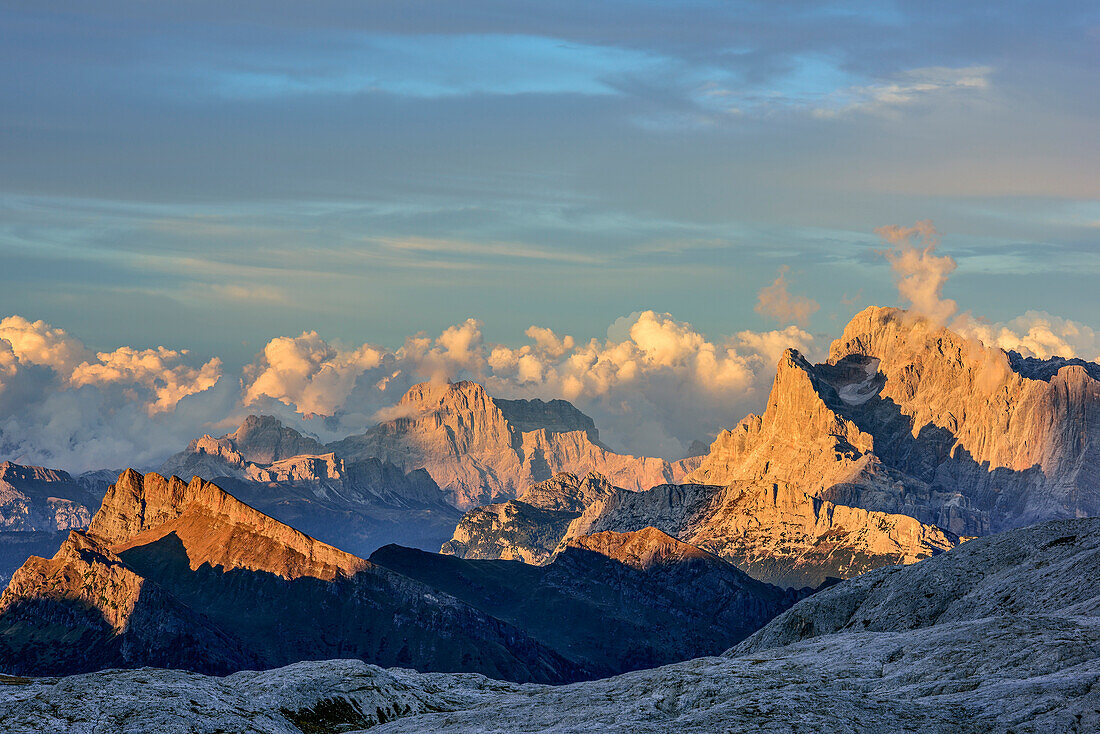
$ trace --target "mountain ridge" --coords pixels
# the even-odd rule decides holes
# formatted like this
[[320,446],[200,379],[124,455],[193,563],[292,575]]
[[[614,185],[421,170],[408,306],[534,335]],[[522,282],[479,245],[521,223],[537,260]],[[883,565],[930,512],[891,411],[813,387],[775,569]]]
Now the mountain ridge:
[[[781,360],[766,410],[719,434],[703,463],[686,479],[723,485],[739,479],[774,479],[794,484],[815,497],[873,510],[904,513],[962,535],[978,535],[1058,517],[1100,513],[1100,383],[1082,360],[1031,361],[1026,370],[1001,350],[988,348],[918,315],[896,309],[869,307],[855,316],[831,346],[827,362],[813,366],[792,349]],[[1045,371],[1045,379],[1027,377]]]
[[600,441],[592,420],[565,401],[500,401],[489,396],[482,385],[469,381],[442,384],[424,383],[411,387],[392,411],[397,416],[357,435],[329,444],[327,448],[350,459],[376,457],[409,469],[425,468],[447,493],[455,506],[464,509],[495,500],[514,498],[530,485],[564,471],[598,470],[627,487],[642,488],[676,480],[686,474],[700,460],[693,458],[676,461],[612,453]]
[[612,486],[603,476],[563,474],[529,489],[520,499],[473,509],[466,514],[440,552],[468,559],[503,558],[541,565],[550,562],[575,539],[607,531],[634,532],[652,526],[675,539],[722,558],[761,581],[796,588],[818,586],[831,577],[845,578],[884,564],[911,563],[949,549],[959,542],[959,537],[905,515],[894,515],[839,505],[810,496],[787,484],[740,481],[725,487],[702,485],[663,485],[637,493]]
[[[48,673],[153,664],[223,673],[247,667],[275,667],[303,659],[342,655],[425,669],[480,671],[509,679],[559,681],[583,677],[584,671],[514,628],[433,589],[309,537],[249,507],[211,483],[195,477],[190,482],[127,470],[109,491],[87,534],[75,531],[52,559],[29,558],[0,598],[0,666],[17,673]],[[212,656],[202,652],[212,647],[240,651],[240,655]],[[180,655],[172,658],[172,635],[184,635]],[[124,635],[110,620],[125,610]]]

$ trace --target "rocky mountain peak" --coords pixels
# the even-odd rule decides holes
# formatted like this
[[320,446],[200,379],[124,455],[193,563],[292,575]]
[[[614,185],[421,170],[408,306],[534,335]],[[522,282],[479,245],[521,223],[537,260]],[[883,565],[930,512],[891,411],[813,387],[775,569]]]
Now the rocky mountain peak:
[[234,448],[245,461],[263,464],[267,464],[301,455],[325,453],[323,445],[291,428],[284,426],[276,417],[261,415],[249,415],[235,432],[226,437]]
[[828,361],[813,366],[793,350],[782,355],[764,415],[748,417],[732,430],[720,433],[691,481],[725,485],[742,479],[787,483],[812,496],[870,510],[906,514],[966,537],[1024,525],[1043,519],[1100,513],[1100,383],[1093,376],[1100,366],[1069,360],[1023,361],[916,314],[893,308],[870,307],[856,314],[830,349]]
[[676,481],[698,465],[700,459],[688,459],[672,463],[659,459],[616,454],[600,444],[593,421],[566,401],[498,400],[490,397],[481,385],[469,381],[453,383],[425,383],[412,387],[402,399],[390,419],[361,434],[330,444],[329,449],[350,462],[375,457],[409,470],[426,469],[456,507],[464,509],[518,496],[530,486],[564,471],[580,472],[599,471],[626,488],[647,488],[663,482]]
[[558,399],[545,402],[539,399],[525,400],[507,400],[498,398],[493,400],[511,426],[519,433],[542,430],[552,433],[567,433],[577,431],[583,432],[593,444],[602,446],[593,420],[567,401]]
[[425,382],[414,385],[401,398],[398,405],[413,405],[429,410],[442,408],[461,409],[470,409],[486,406],[492,401],[480,383],[464,380],[456,382]]
[[42,467],[17,464],[11,461],[5,461],[0,464],[0,482],[53,482],[72,481],[72,477],[67,472]]
[[289,579],[308,576],[330,580],[338,575],[350,576],[368,566],[367,562],[307,536],[239,501],[212,483],[195,476],[188,484],[175,476],[167,478],[155,473],[144,475],[128,468],[108,490],[100,509],[92,520],[88,534],[118,550],[173,535],[183,545],[192,568],[207,564],[227,569],[242,568],[253,571],[264,571]]
[[517,499],[521,502],[547,510],[558,510],[579,513],[594,502],[611,494],[616,490],[606,476],[595,472],[590,472],[582,477],[570,472],[562,472],[543,482],[533,485]]
[[606,531],[569,539],[562,553],[569,553],[571,549],[594,552],[639,570],[647,570],[656,566],[680,564],[694,560],[711,563],[726,564],[720,558],[694,546],[680,541],[650,525],[640,530],[629,532]]

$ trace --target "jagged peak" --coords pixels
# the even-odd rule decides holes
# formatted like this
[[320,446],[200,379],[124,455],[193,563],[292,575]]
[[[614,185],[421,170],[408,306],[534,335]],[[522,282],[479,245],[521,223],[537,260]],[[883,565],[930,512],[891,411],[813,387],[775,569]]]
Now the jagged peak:
[[292,428],[286,426],[275,416],[253,414],[246,417],[237,430],[225,437],[246,461],[265,464],[303,454],[320,454],[324,452],[324,446],[317,441]]
[[242,422],[234,433],[229,436],[236,438],[253,431],[266,430],[281,429],[285,427],[283,423],[275,416],[262,414],[249,414]]
[[572,472],[562,472],[549,479],[530,486],[517,500],[543,509],[581,512],[594,501],[617,491],[606,476],[592,471],[582,477]]
[[428,381],[416,384],[409,388],[399,402],[399,404],[430,404],[446,402],[450,398],[461,396],[477,399],[489,399],[484,386],[474,381],[463,380],[455,382],[438,382]]
[[720,558],[697,547],[678,540],[654,527],[650,526],[640,530],[628,532],[605,531],[568,540],[564,549],[575,549],[593,552],[640,570],[647,570],[660,565],[683,563],[692,560],[702,560],[713,563],[726,564]]
[[1093,380],[1100,381],[1100,363],[1087,361],[1079,358],[1068,358],[1055,356],[1045,359],[1041,359],[1033,357],[1025,357],[1018,352],[1009,350],[1007,354],[1010,366],[1014,372],[1028,379],[1039,380],[1049,382],[1065,370],[1067,379],[1070,375],[1082,373]]
[[351,575],[369,566],[368,562],[310,537],[268,516],[233,497],[213,483],[194,476],[188,483],[175,476],[168,478],[156,473],[144,475],[128,468],[108,490],[100,509],[93,518],[88,532],[93,538],[114,548],[122,549],[174,533],[194,539],[188,555],[193,568],[205,563],[218,567],[267,571],[289,579],[307,575],[329,579],[339,573]]
[[117,557],[104,545],[91,537],[85,531],[77,530],[71,530],[54,556],[55,560],[70,558],[83,557],[87,553],[92,553],[113,561],[118,561]]

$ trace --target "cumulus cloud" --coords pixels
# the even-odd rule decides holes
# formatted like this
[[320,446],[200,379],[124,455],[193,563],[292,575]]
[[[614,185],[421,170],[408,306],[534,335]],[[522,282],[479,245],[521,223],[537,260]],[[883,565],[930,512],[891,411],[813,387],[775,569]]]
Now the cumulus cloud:
[[[315,343],[316,335],[309,335],[309,351],[325,355],[323,360],[293,358],[294,371],[278,367],[280,360],[272,360],[270,343],[255,365],[246,370],[246,402],[277,411],[282,417],[326,438],[362,431],[376,421],[396,417],[392,406],[411,385],[426,379],[473,379],[484,383],[492,395],[508,398],[565,398],[592,415],[609,443],[639,453],[679,457],[694,438],[706,438],[763,405],[780,355],[789,346],[813,353],[817,345],[812,335],[796,326],[772,332],[744,332],[719,340],[710,340],[692,326],[668,315],[645,310],[616,321],[608,331],[608,338],[583,341],[534,325],[525,332],[530,342],[516,346],[486,343],[480,322],[471,319],[447,329],[434,339],[421,335],[407,339],[402,347],[390,352],[366,345],[353,350]],[[340,386],[322,405],[311,390],[325,370],[339,363]],[[311,412],[327,416],[326,420],[300,420]],[[375,355],[369,361],[355,358],[366,351]],[[292,371],[294,381],[280,377]]]
[[990,323],[971,318],[965,319],[954,327],[966,335],[980,340],[987,346],[998,347],[1007,351],[1016,351],[1027,357],[1046,359],[1051,357],[1080,358],[1091,361],[1100,361],[1100,338],[1094,330],[1086,325],[1041,311],[1030,311],[1005,323]]
[[251,404],[265,397],[293,405],[306,414],[332,414],[345,400],[361,374],[380,365],[383,358],[383,350],[367,345],[351,350],[344,350],[323,340],[316,331],[307,331],[296,337],[278,337],[269,341],[256,361],[244,369],[244,403]]
[[[578,339],[542,326],[530,326],[524,343],[505,345],[487,340],[481,322],[471,317],[432,336],[416,333],[396,349],[368,344],[350,346],[327,340],[314,331],[272,339],[240,374],[226,375],[218,358],[199,363],[183,349],[120,347],[112,351],[92,352],[81,341],[44,322],[13,316],[0,320],[0,457],[74,470],[131,465],[151,469],[196,436],[229,431],[249,412],[273,413],[294,427],[326,441],[365,431],[375,423],[403,414],[398,401],[411,386],[421,381],[471,379],[484,383],[491,395],[506,398],[565,398],[593,417],[606,443],[631,453],[680,458],[694,439],[706,439],[764,406],[782,351],[793,346],[812,360],[821,358],[826,343],[795,323],[774,331],[741,331],[713,338],[669,314],[646,310],[615,320],[603,338]],[[955,318],[950,327],[975,340],[1030,356],[1100,358],[1100,338],[1091,327],[1042,312],[1031,311],[1006,323],[989,323],[964,314]],[[944,322],[956,312],[955,302],[943,299],[942,286],[955,265],[951,258],[935,254],[936,232],[928,222],[913,226],[882,228],[879,233],[894,247],[887,255],[896,273],[900,293],[914,308]],[[781,270],[765,301],[783,303],[785,270]]]
[[92,356],[80,341],[70,338],[63,330],[54,328],[42,320],[32,322],[18,315],[13,315],[0,320],[0,339],[7,343],[11,352],[20,363],[38,365],[51,368],[64,375],[70,375],[75,367]]
[[218,421],[231,413],[236,402],[223,385],[221,360],[214,358],[197,366],[189,362],[188,351],[165,348],[141,349],[125,346],[112,351],[92,352],[81,341],[43,321],[31,321],[18,315],[0,319],[0,453],[5,458],[78,470],[101,467],[145,466],[164,457],[164,452],[204,432],[214,415]]
[[949,276],[957,267],[955,260],[947,255],[935,255],[940,237],[930,220],[923,220],[910,227],[892,225],[878,228],[874,231],[887,243],[894,246],[883,253],[895,272],[895,279],[900,296],[911,305],[914,310],[939,323],[945,323],[958,309],[955,301],[943,298],[942,289]]
[[820,306],[816,301],[807,297],[792,295],[789,291],[786,275],[789,270],[788,266],[784,265],[779,268],[775,281],[759,291],[757,303],[755,307],[756,312],[774,319],[780,323],[794,323],[804,327],[808,325],[810,317],[819,310]]
[[95,360],[83,362],[74,369],[69,379],[71,385],[78,387],[85,385],[119,386],[129,398],[141,399],[138,388],[146,390],[156,398],[148,403],[147,411],[152,414],[172,410],[183,397],[210,389],[221,378],[221,360],[215,357],[197,368],[183,363],[187,350],[175,351],[162,346],[155,349],[138,350],[131,347],[122,347],[112,352],[100,352],[95,355]]
[[214,358],[198,367],[192,367],[184,362],[188,350],[177,351],[162,347],[140,350],[125,346],[110,352],[92,353],[78,340],[41,320],[33,322],[16,315],[0,320],[0,370],[13,379],[21,368],[34,366],[44,368],[63,385],[74,388],[90,385],[119,388],[127,400],[143,405],[149,414],[171,410],[184,397],[211,388],[221,376],[221,360]]

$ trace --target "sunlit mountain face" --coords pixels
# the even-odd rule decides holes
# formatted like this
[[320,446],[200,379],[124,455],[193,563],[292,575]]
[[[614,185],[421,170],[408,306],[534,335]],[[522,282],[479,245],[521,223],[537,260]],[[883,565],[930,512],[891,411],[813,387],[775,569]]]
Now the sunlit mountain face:
[[0,721],[13,730],[146,732],[563,731],[1100,731],[1100,641],[1094,564],[1100,530],[1100,107],[1092,94],[1100,64],[1100,9],[1086,4],[668,2],[448,3],[172,4],[113,0],[73,8],[3,4],[0,11],[0,306]]

